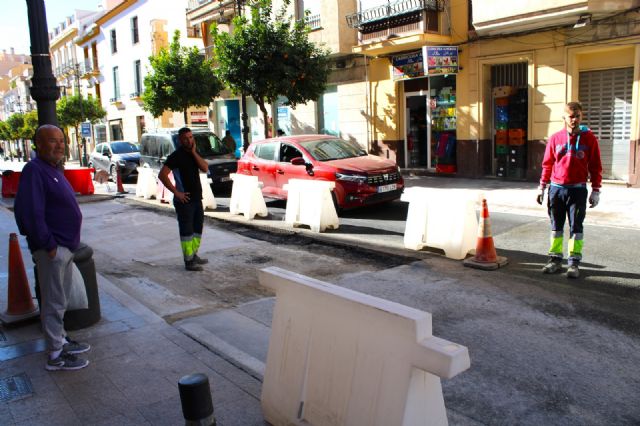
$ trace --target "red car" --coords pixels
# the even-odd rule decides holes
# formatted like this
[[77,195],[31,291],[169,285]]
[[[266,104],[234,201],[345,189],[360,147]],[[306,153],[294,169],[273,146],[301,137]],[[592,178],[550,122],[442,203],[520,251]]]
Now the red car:
[[368,154],[357,142],[344,140],[328,135],[301,135],[276,138],[255,142],[250,145],[247,151],[238,162],[238,173],[256,176],[263,184],[262,192],[265,197],[281,199],[287,199],[287,193],[282,187],[291,179],[315,179],[335,182],[334,199],[337,209],[347,209],[399,199],[405,184],[396,163]]

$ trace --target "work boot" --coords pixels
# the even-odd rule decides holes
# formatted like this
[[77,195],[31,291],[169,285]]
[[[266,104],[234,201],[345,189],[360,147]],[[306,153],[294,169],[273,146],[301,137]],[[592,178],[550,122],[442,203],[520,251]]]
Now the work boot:
[[560,271],[562,267],[562,259],[560,258],[554,257],[550,257],[550,258],[547,264],[542,268],[542,272],[546,274],[551,274],[556,273]]
[[568,266],[567,274],[567,278],[578,278],[580,273],[579,274],[579,269],[577,264],[573,264]]
[[189,271],[202,271],[203,269],[202,267],[193,260],[189,261],[186,261],[185,264],[185,269]]
[[199,257],[196,253],[193,258],[193,262],[194,262],[199,265],[207,264],[208,263],[208,259]]

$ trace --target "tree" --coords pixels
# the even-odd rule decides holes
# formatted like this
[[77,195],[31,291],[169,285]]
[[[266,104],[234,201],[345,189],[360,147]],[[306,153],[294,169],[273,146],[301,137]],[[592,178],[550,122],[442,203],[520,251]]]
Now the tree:
[[231,33],[220,32],[215,24],[211,28],[215,59],[218,65],[218,75],[234,93],[245,93],[252,97],[263,114],[265,126],[265,138],[268,134],[269,126],[268,114],[265,103],[275,103],[280,95],[287,98],[286,104],[294,107],[312,100],[317,100],[324,92],[330,70],[328,58],[329,51],[315,45],[308,38],[309,28],[303,20],[296,21],[286,14],[287,0],[278,14],[273,14],[271,0],[250,0],[251,19],[237,15],[232,22],[234,27]]
[[181,46],[179,41],[180,31],[175,31],[173,40],[168,49],[164,48],[155,56],[149,57],[152,72],[144,78],[144,91],[142,95],[143,108],[155,117],[160,116],[165,110],[169,110],[183,113],[185,124],[187,120],[187,109],[191,106],[207,106],[220,92],[222,85],[214,73],[212,60],[205,59],[195,46],[190,48]]
[[[62,128],[69,127],[75,127],[76,136],[80,134],[78,127],[83,121],[88,121],[92,123],[96,123],[106,116],[106,112],[95,98],[84,99],[81,95],[75,95],[71,96],[63,97],[57,102],[56,111],[59,124]],[[81,158],[80,149],[78,145],[78,158]]]

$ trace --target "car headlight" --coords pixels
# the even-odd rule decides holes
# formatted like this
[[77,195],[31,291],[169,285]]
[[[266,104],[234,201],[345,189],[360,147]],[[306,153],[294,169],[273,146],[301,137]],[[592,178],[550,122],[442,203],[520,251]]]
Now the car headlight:
[[335,176],[337,180],[340,180],[350,182],[360,183],[362,184],[367,182],[367,176],[365,175],[352,174],[348,174],[336,172]]
[[124,160],[119,160],[118,159],[117,164],[122,167],[126,166],[126,161]]

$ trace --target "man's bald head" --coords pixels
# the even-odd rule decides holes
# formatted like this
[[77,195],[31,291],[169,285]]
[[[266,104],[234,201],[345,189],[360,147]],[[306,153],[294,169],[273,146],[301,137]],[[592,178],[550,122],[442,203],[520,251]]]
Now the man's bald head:
[[58,127],[51,124],[45,124],[37,127],[34,138],[37,149],[38,158],[55,166],[64,158],[65,152],[65,141],[63,131]]

